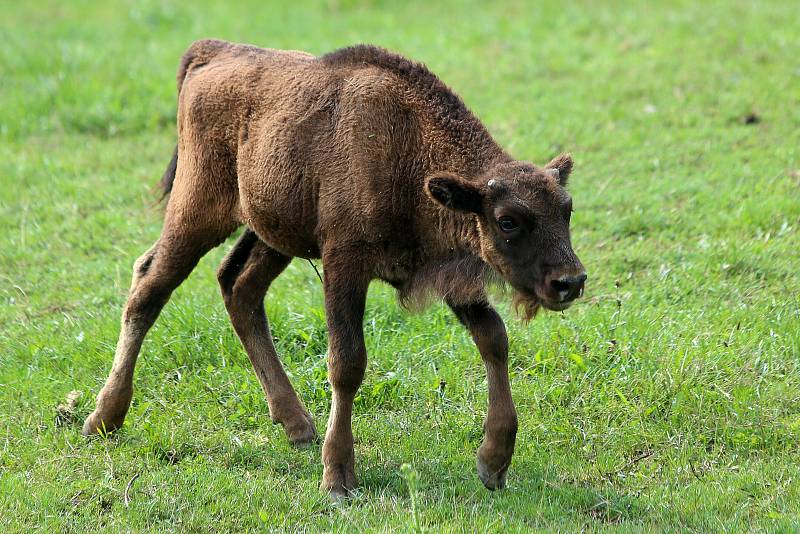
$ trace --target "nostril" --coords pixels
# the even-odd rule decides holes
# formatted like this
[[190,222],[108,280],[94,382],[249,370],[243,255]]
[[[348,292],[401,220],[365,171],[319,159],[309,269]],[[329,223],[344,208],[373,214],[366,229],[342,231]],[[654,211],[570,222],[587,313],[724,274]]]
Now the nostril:
[[569,278],[564,278],[560,279],[552,280],[551,285],[554,290],[558,292],[568,291],[571,286]]
[[559,279],[552,280],[551,284],[553,288],[558,291],[565,291],[581,286],[587,278],[587,275],[583,274],[582,275],[573,277],[563,277]]
[[561,301],[572,300],[581,296],[583,292],[584,283],[588,277],[586,273],[583,273],[577,276],[564,276],[560,278],[552,280],[550,283],[551,287],[559,296]]

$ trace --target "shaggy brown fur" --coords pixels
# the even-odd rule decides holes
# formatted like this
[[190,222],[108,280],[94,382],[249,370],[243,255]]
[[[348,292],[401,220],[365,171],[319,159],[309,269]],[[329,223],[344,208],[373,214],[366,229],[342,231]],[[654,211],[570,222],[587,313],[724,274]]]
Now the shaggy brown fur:
[[323,489],[342,496],[356,485],[351,425],[352,404],[367,365],[362,326],[368,284],[376,278],[394,285],[404,303],[417,302],[429,293],[444,299],[471,333],[487,368],[490,401],[483,443],[478,453],[478,474],[489,489],[502,488],[513,451],[517,425],[507,372],[508,343],[503,322],[486,300],[485,283],[494,278],[511,286],[528,319],[542,306],[561,311],[582,293],[585,274],[569,243],[570,199],[563,187],[573,165],[570,157],[562,154],[543,168],[514,160],[501,149],[461,100],[424,66],[372,45],[351,47],[317,58],[303,52],[271,50],[213,40],[195,42],[182,58],[178,74],[178,146],[161,184],[169,195],[162,236],[137,262],[111,373],[83,430],[88,434],[121,426],[132,398],[134,365],[144,337],[172,292],[186,278],[202,256],[243,224],[247,229],[220,267],[218,277],[228,313],[265,391],[273,420],[283,424],[290,440],[301,444],[316,439],[315,425],[285,375],[273,345],[262,301],[270,284],[294,257],[322,258],[329,339],[329,378],[334,395],[323,451]]

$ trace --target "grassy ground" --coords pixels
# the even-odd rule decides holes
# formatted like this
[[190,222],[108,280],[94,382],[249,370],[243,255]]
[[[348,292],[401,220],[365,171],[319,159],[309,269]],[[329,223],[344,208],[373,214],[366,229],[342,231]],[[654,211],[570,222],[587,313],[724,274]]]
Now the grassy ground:
[[[340,0],[319,4],[153,2],[2,2],[0,67],[0,531],[183,530],[187,531],[296,530],[603,530],[788,531],[800,529],[800,279],[800,29],[796,2],[666,2],[639,4],[580,2],[402,4]],[[500,304],[510,328],[512,380],[521,426],[507,491],[485,492],[473,471],[487,394],[483,368],[469,337],[441,305],[415,316],[399,310],[391,291],[377,283],[371,290],[365,324],[371,360],[354,419],[360,493],[345,506],[332,506],[319,492],[319,446],[294,451],[270,419],[260,388],[227,320],[213,272],[230,243],[211,253],[174,296],[142,349],[132,410],[122,431],[108,439],[83,439],[79,427],[109,369],[132,263],[158,236],[161,216],[151,187],[166,166],[174,143],[175,71],[179,56],[193,39],[210,36],[321,53],[352,42],[376,42],[424,61],[458,92],[512,154],[542,163],[563,149],[575,154],[573,243],[591,275],[585,300],[565,314],[545,314],[525,328]],[[323,430],[329,404],[324,358],[326,343],[321,288],[309,264],[297,260],[276,283],[266,303],[279,350],[297,388]],[[83,393],[73,413],[56,418],[56,408],[73,389]]]

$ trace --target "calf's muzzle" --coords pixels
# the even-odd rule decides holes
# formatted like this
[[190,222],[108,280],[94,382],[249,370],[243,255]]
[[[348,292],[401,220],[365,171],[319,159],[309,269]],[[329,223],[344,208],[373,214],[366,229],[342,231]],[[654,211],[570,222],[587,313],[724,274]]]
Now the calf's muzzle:
[[554,303],[568,303],[582,296],[584,288],[584,284],[588,276],[585,271],[581,270],[578,274],[572,274],[554,273],[546,277],[545,285]]

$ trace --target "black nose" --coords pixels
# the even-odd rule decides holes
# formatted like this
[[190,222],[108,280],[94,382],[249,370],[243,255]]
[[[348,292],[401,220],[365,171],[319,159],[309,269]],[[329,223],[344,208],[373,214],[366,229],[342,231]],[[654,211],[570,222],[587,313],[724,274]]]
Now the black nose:
[[552,280],[551,284],[553,288],[558,294],[562,301],[571,301],[581,296],[583,292],[584,283],[588,277],[586,273],[575,276],[564,276],[558,279]]

